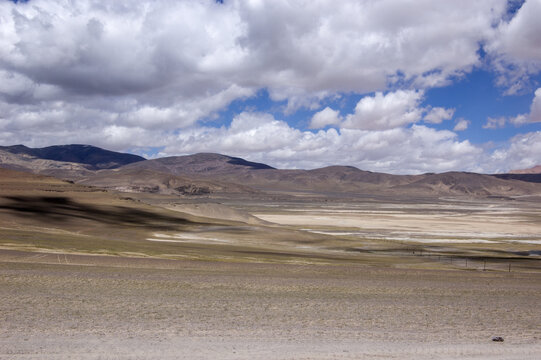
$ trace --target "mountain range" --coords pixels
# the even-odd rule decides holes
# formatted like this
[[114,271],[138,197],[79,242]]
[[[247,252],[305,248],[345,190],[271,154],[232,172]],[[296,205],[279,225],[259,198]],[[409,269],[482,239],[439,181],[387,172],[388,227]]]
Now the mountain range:
[[60,145],[37,149],[30,148],[22,145],[0,147],[0,167],[8,168],[66,179],[82,184],[126,192],[141,192],[188,196],[200,196],[274,194],[302,196],[370,196],[375,194],[392,197],[417,196],[452,196],[509,197],[541,194],[541,174],[523,173],[490,175],[462,172],[448,172],[439,174],[405,175],[396,175],[366,171],[350,166],[332,166],[310,170],[291,170],[277,169],[265,164],[248,161],[240,158],[210,153],[201,153],[192,155],[168,157],[148,160],[136,155],[115,152],[88,145]]

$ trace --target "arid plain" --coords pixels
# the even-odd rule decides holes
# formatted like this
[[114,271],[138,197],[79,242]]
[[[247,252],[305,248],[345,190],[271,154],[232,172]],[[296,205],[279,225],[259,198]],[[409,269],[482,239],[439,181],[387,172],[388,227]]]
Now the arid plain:
[[[355,197],[288,194],[281,192],[216,197],[112,192],[46,177],[1,169],[0,232],[0,358],[15,359],[177,359],[370,359],[374,358],[427,359],[538,359],[541,355],[541,207],[538,196],[508,198],[450,197],[437,198],[373,196]],[[504,343],[491,342],[493,336],[503,336]]]

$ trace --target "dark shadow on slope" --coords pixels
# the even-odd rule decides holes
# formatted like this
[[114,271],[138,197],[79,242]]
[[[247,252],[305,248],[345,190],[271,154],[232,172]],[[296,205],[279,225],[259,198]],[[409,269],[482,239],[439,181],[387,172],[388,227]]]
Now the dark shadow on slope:
[[18,216],[29,217],[34,217],[43,222],[68,222],[76,219],[93,221],[103,224],[136,227],[142,227],[154,230],[174,230],[186,225],[205,225],[205,224],[194,222],[181,217],[169,216],[157,213],[129,207],[117,206],[96,206],[78,202],[66,197],[13,196],[6,196],[2,198],[8,200],[8,202],[0,203],[0,211],[7,211]]
[[541,183],[541,174],[495,174],[491,176],[501,179],[506,180],[518,180],[526,182],[539,183]]
[[268,169],[276,169],[268,165],[261,163],[252,162],[245,160],[241,158],[233,157],[232,157],[226,162],[233,165],[239,165],[243,166],[248,167],[255,170]]

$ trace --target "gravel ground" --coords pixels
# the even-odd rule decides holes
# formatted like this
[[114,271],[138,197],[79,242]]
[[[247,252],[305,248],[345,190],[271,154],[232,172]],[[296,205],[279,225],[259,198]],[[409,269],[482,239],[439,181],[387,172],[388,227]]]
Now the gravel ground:
[[[394,269],[355,265],[318,265],[250,264],[105,257],[95,256],[28,253],[2,250],[0,254],[0,359],[358,359],[541,359],[541,274],[536,273]],[[493,336],[504,336],[504,343],[491,342]]]

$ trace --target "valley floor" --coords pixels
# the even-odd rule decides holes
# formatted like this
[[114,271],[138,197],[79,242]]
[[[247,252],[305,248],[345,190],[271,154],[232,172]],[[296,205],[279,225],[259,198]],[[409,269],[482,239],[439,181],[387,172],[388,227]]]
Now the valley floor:
[[[334,199],[282,196],[279,200],[183,198],[150,194],[121,194],[20,173],[10,173],[0,183],[0,359],[428,359],[541,359],[541,204],[533,199],[448,199],[389,201],[385,199]],[[495,335],[504,337],[504,343],[490,341]]]

